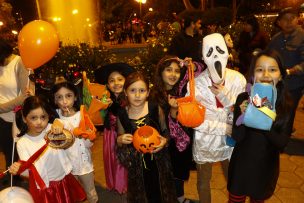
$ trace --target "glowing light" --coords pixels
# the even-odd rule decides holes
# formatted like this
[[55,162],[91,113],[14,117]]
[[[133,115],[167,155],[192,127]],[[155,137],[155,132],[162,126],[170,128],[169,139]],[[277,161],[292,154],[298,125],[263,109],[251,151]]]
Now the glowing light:
[[137,2],[144,4],[146,3],[146,0],[134,0]]
[[153,10],[153,8],[149,8],[149,11],[152,12]]
[[59,17],[54,17],[53,20],[54,22],[58,22],[61,21],[61,18]]
[[12,30],[12,34],[17,35],[19,33],[15,30]]
[[4,24],[1,20],[0,22],[0,26],[3,26]]
[[41,44],[41,39],[38,39],[36,43],[39,44]]
[[78,9],[74,9],[72,12],[73,15],[78,14]]
[[44,0],[46,10],[44,16],[49,16],[49,18],[53,23],[59,35],[60,40],[63,45],[77,44],[83,42],[91,44],[97,44],[99,41],[98,35],[99,37],[98,29],[93,29],[99,22],[97,11],[98,12],[95,1],[74,0],[73,1],[53,0]]

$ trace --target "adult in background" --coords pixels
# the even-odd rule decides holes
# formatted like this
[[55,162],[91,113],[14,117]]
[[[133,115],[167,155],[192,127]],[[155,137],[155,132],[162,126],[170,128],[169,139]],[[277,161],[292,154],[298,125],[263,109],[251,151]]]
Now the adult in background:
[[288,125],[288,129],[291,134],[293,127],[294,119],[297,107],[303,93],[302,92],[304,88],[304,31],[298,25],[297,11],[291,7],[289,7],[280,11],[280,12],[276,20],[277,25],[280,27],[281,31],[274,36],[268,45],[268,49],[274,50],[278,51],[281,56],[283,60],[283,67],[287,74],[284,80],[286,84],[292,99],[293,103],[290,120]]
[[201,26],[201,18],[200,20],[197,16],[191,15],[189,15],[184,18],[183,30],[175,35],[171,42],[171,44],[168,51],[168,54],[177,56],[178,57],[182,59],[186,58],[187,57],[192,58],[193,61],[201,62],[202,60],[202,54],[201,50],[202,44],[202,37],[199,33],[199,30]]
[[[34,84],[30,82],[28,77],[29,71],[25,68],[23,64],[20,56],[13,54],[13,48],[7,40],[0,38],[0,133],[0,147],[3,152],[5,157],[6,167],[10,166],[12,162],[13,135],[12,129],[15,116],[14,109],[22,104],[23,102],[29,95],[34,94]],[[1,186],[8,186],[8,180],[5,184],[6,178]],[[15,157],[17,160],[17,152]],[[18,184],[17,181],[13,183]]]
[[302,28],[303,30],[304,28],[304,2],[300,7],[299,9],[298,16],[299,20],[298,18],[298,23]]
[[243,31],[240,33],[239,40],[236,46],[236,50],[237,50],[239,54],[240,66],[240,72],[245,75],[250,65],[251,59],[253,55],[252,54],[255,49],[265,49],[267,45],[270,40],[268,35],[263,31],[260,28],[257,18],[253,15],[250,16],[244,20],[244,24]]

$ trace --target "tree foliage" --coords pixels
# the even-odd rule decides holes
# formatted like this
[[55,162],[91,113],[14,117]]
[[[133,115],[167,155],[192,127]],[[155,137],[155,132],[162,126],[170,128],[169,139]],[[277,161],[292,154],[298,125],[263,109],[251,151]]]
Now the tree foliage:
[[14,29],[15,25],[15,20],[13,16],[12,15],[12,5],[4,0],[0,0],[0,22],[1,20],[3,24],[4,25],[0,26],[0,37],[4,38],[8,40],[14,41],[15,39],[15,38],[11,31]]

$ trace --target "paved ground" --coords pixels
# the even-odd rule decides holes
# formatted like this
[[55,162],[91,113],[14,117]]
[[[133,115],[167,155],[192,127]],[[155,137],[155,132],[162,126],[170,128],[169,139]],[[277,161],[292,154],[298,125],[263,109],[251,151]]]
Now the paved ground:
[[[304,199],[304,156],[292,156],[285,154],[281,154],[281,162],[280,175],[275,193],[266,203],[302,203]],[[99,133],[92,149],[93,153],[93,159],[95,167],[95,175],[96,187],[100,197],[101,203],[124,203],[125,198],[112,191],[107,191],[105,188],[105,183],[102,150],[102,134]],[[211,180],[212,196],[212,202],[217,203],[222,203],[227,202],[227,197],[226,182],[219,164],[214,164],[213,171],[213,175]],[[186,184],[185,192],[186,197],[194,200],[198,200],[198,196],[196,188],[196,171],[192,171],[189,180]],[[298,108],[295,125],[297,130],[294,137],[300,138],[304,138],[304,127],[303,123],[304,119],[304,106],[303,104]],[[4,171],[4,157],[0,152],[0,171]]]
[[[266,203],[302,203],[304,200],[304,156],[292,156],[285,154],[281,154],[281,162],[280,175],[275,193]],[[213,175],[211,180],[212,196],[212,202],[217,203],[222,203],[227,202],[227,197],[226,182],[223,175],[221,168],[219,164],[214,164],[213,171]],[[94,160],[96,171],[96,180],[99,185],[103,188],[105,187],[103,168],[102,155],[101,157],[102,152],[101,148],[102,144],[102,137],[100,136],[97,140],[93,148],[94,156]],[[196,171],[191,171],[190,179],[186,183],[185,194],[186,192],[186,197],[194,200],[198,200],[198,196],[196,188]],[[304,118],[304,104],[301,104],[298,109],[295,122],[295,126],[297,130],[294,137],[300,138],[304,138],[304,128],[303,124]],[[122,202],[118,195],[112,192],[107,192],[103,191],[101,199],[103,203],[118,203]],[[302,100],[304,103],[304,98]]]

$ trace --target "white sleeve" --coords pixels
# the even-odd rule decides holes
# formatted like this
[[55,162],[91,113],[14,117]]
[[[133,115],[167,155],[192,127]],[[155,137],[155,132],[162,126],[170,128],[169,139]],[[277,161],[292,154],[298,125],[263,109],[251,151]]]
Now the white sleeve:
[[[24,145],[25,143],[21,141],[20,143],[18,140],[17,145],[17,150],[20,160],[25,161],[26,161],[30,158],[30,154],[28,152],[24,147]],[[21,176],[29,177],[29,172],[27,168],[25,171],[21,173]]]

